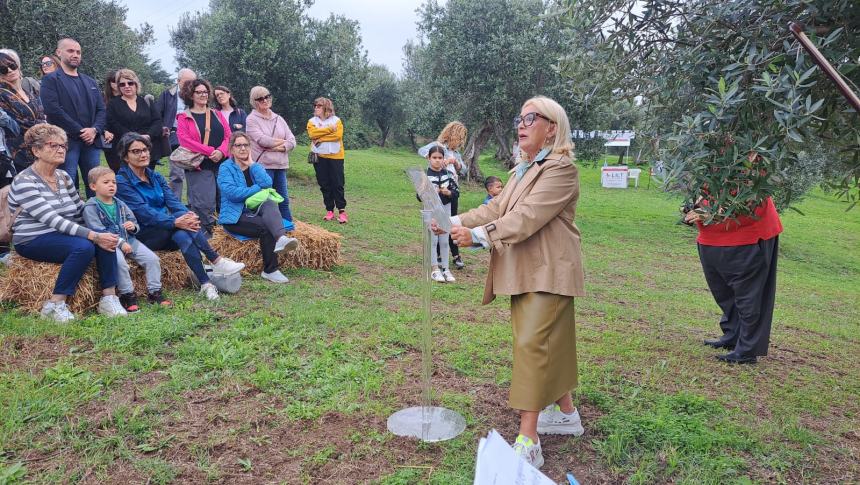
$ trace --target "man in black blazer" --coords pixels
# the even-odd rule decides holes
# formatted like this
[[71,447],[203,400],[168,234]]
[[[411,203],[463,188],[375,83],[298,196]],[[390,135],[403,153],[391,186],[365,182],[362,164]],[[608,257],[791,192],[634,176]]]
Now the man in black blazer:
[[70,38],[64,38],[58,42],[56,54],[60,59],[60,68],[42,79],[41,99],[48,122],[64,129],[68,137],[68,147],[62,168],[73,178],[76,189],[79,181],[77,172],[79,168],[86,187],[87,196],[91,197],[93,193],[86,182],[89,170],[99,165],[102,148],[110,141],[104,134],[106,119],[105,107],[101,92],[95,80],[87,75],[77,72],[82,56],[80,43]]
[[[163,136],[168,137],[171,152],[167,152],[167,156],[180,145],[176,133],[177,122],[176,118],[177,114],[186,108],[180,94],[182,86],[186,83],[194,80],[198,77],[192,69],[184,68],[178,71],[176,85],[162,91],[156,104],[156,109],[162,118]],[[184,180],[184,170],[170,161],[169,185],[178,199],[182,201],[182,195]]]

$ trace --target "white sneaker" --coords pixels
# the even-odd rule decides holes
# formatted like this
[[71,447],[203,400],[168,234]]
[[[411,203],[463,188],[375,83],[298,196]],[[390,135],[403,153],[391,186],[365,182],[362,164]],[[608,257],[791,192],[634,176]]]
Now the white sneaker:
[[274,272],[270,273],[262,272],[261,275],[262,278],[275,283],[288,283],[289,281],[288,277],[286,276],[278,270]]
[[528,463],[538,469],[544,464],[544,460],[542,453],[540,442],[535,443],[532,439],[520,434],[513,445],[513,448],[516,454],[524,459]]
[[10,264],[11,258],[11,252],[7,252],[0,256],[0,263],[7,266]]
[[58,323],[66,323],[75,320],[75,317],[68,307],[65,302],[59,302],[45,301],[41,310],[41,317],[51,319]]
[[99,313],[108,317],[127,316],[127,312],[123,307],[119,299],[116,295],[105,295],[100,300],[98,306],[98,311]]
[[218,262],[212,264],[212,271],[217,274],[224,275],[231,275],[237,273],[241,271],[245,268],[245,264],[237,262],[223,256],[218,259]]
[[431,279],[432,279],[437,282],[445,283],[446,279],[445,278],[440,270],[436,269],[431,272]]
[[584,432],[579,413],[576,408],[572,414],[564,414],[556,403],[552,403],[539,413],[537,428],[538,433],[543,434],[568,435],[581,436]]
[[200,290],[200,294],[204,295],[208,300],[218,300],[220,297],[219,293],[217,289],[213,283],[209,282],[201,285]]
[[444,278],[445,282],[452,283],[456,281],[455,277],[454,276],[450,271],[450,270],[446,268],[446,269],[442,271],[442,275]]
[[279,238],[276,242],[274,250],[275,254],[285,250],[289,253],[298,248],[298,239],[284,235]]

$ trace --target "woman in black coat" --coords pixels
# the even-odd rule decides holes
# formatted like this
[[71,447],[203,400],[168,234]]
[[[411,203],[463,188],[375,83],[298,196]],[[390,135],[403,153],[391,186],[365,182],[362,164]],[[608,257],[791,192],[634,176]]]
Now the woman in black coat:
[[[106,129],[114,134],[115,139],[121,139],[126,133],[133,132],[140,134],[148,138],[150,142],[159,141],[162,134],[162,123],[160,115],[139,93],[140,89],[140,83],[136,74],[128,69],[120,69],[115,76],[120,95],[109,100],[107,104],[107,122]],[[153,143],[152,152],[150,158],[150,168],[154,169],[157,161],[162,157],[159,148],[161,143]],[[120,168],[111,166],[115,171]]]

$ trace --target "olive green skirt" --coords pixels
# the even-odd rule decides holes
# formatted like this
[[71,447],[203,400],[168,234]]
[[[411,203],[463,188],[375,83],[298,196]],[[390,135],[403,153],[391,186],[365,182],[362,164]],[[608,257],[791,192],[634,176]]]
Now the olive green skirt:
[[543,293],[526,293],[510,297],[513,333],[513,369],[509,399],[511,408],[528,411],[539,411],[577,386],[577,368],[574,301],[574,297]]

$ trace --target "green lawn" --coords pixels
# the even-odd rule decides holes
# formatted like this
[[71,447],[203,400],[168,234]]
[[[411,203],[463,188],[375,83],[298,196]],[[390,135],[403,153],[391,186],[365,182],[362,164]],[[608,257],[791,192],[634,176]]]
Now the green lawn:
[[[419,304],[420,246],[419,206],[402,169],[425,162],[405,150],[348,151],[346,180],[351,224],[325,226],[343,234],[343,264],[332,271],[290,271],[291,284],[279,287],[250,276],[239,293],[209,304],[193,293],[171,294],[176,308],[144,311],[125,319],[108,320],[92,314],[64,327],[3,307],[0,316],[0,483],[76,483],[471,483],[477,440],[495,427],[509,440],[516,434],[517,415],[506,407],[511,355],[508,298],[480,306],[488,254],[464,252],[467,269],[455,273],[458,283],[434,286],[435,400],[467,417],[467,432],[449,443],[425,444],[388,435],[384,420],[394,411],[420,402]],[[644,173],[638,189],[608,191],[599,187],[599,168],[583,168],[577,222],[583,235],[588,296],[576,301],[580,382],[576,397],[587,432],[582,438],[544,437],[545,472],[557,482],[572,470],[581,483],[857,483],[860,476],[860,213],[816,191],[799,206],[805,214],[784,213],[777,302],[770,355],[755,366],[725,366],[700,341],[716,334],[719,313],[705,285],[696,254],[694,230],[676,223],[678,200],[647,186]],[[304,148],[294,153],[289,183],[296,218],[321,224],[322,203]],[[465,186],[460,208],[475,207],[485,196],[482,186]],[[507,175],[493,160],[482,159],[484,174]]]

